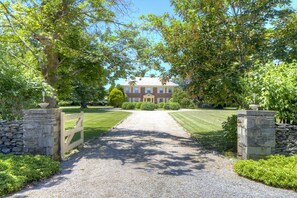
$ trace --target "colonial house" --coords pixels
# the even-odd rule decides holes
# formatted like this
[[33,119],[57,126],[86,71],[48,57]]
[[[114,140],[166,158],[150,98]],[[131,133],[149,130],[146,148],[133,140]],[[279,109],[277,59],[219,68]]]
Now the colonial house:
[[174,88],[178,86],[178,85],[170,81],[168,82],[163,82],[159,79],[161,78],[142,77],[138,77],[132,80],[127,80],[122,84],[120,85],[123,87],[129,102],[152,102],[154,103],[167,102],[171,99],[172,93]]

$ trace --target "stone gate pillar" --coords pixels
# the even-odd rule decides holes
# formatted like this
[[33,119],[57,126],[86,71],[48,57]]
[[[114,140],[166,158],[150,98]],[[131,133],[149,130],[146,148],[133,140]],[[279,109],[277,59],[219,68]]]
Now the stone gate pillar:
[[238,146],[238,158],[245,159],[258,159],[262,158],[267,155],[273,154],[275,151],[275,123],[274,119],[275,111],[268,111],[246,110],[241,110],[237,112],[238,118],[237,124]]
[[24,145],[23,150],[24,153],[36,154],[47,155],[51,156],[54,159],[60,159],[60,121],[61,109],[31,109],[24,111],[23,126]]

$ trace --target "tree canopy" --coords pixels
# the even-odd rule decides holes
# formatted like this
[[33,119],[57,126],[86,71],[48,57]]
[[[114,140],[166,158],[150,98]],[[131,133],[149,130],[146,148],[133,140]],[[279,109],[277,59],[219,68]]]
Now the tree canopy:
[[202,98],[206,102],[217,104],[230,104],[234,103],[242,105],[239,95],[241,94],[242,90],[239,84],[240,79],[244,73],[253,69],[253,65],[256,61],[263,63],[276,59],[283,61],[295,58],[296,46],[296,26],[291,24],[296,20],[296,13],[291,9],[289,0],[272,1],[264,0],[255,1],[247,0],[232,0],[224,1],[202,0],[197,1],[185,0],[170,0],[175,12],[173,16],[165,12],[162,16],[158,16],[151,14],[144,17],[145,24],[150,30],[159,32],[162,36],[163,40],[155,45],[155,50],[159,52],[160,58],[171,65],[170,76],[180,76],[188,81],[187,89],[192,93]]
[[[124,23],[120,21],[121,15],[127,8],[126,2],[122,0],[53,0],[49,1],[43,0],[38,1],[26,0],[16,1],[0,0],[0,35],[1,45],[0,51],[8,58],[12,58],[16,60],[15,64],[24,66],[35,73],[35,75],[43,77],[44,81],[54,88],[58,98],[64,98],[70,95],[74,90],[77,82],[84,84],[95,84],[101,86],[120,77],[124,77],[136,72],[144,72],[147,66],[159,67],[159,61],[152,57],[152,53],[148,39],[141,37],[139,29],[132,24]],[[54,97],[47,97],[52,106],[56,105]]]

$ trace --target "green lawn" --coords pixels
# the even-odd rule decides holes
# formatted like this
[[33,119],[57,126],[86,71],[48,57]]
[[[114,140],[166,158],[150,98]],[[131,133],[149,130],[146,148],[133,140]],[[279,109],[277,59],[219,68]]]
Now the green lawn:
[[222,122],[226,121],[228,116],[236,114],[236,110],[200,110],[202,111],[197,111],[175,112],[169,114],[186,129],[191,135],[194,138],[203,146],[207,149],[215,150],[223,153],[225,147],[224,142],[222,131]]
[[[89,107],[88,109],[84,109],[84,137],[85,141],[87,141],[93,138],[100,136],[102,133],[107,131],[111,128],[132,113],[121,111],[108,111],[104,109],[107,107]],[[82,110],[78,107],[62,107],[61,110],[67,114],[76,113],[78,113]],[[66,123],[66,128],[72,127],[75,121],[70,121]]]

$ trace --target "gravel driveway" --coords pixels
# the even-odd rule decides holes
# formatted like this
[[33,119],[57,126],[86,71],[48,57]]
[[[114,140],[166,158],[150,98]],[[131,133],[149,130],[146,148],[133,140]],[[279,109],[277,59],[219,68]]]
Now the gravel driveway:
[[77,153],[71,156],[69,160],[61,163],[63,171],[50,179],[38,182],[11,196],[16,197],[72,197],[105,197],[117,197],[121,198],[132,197],[226,197],[297,197],[297,193],[291,191],[274,188],[239,177],[232,171],[232,161],[215,154],[209,153],[200,148],[178,124],[170,117],[166,111],[135,111],[133,114],[111,131],[87,144]]

